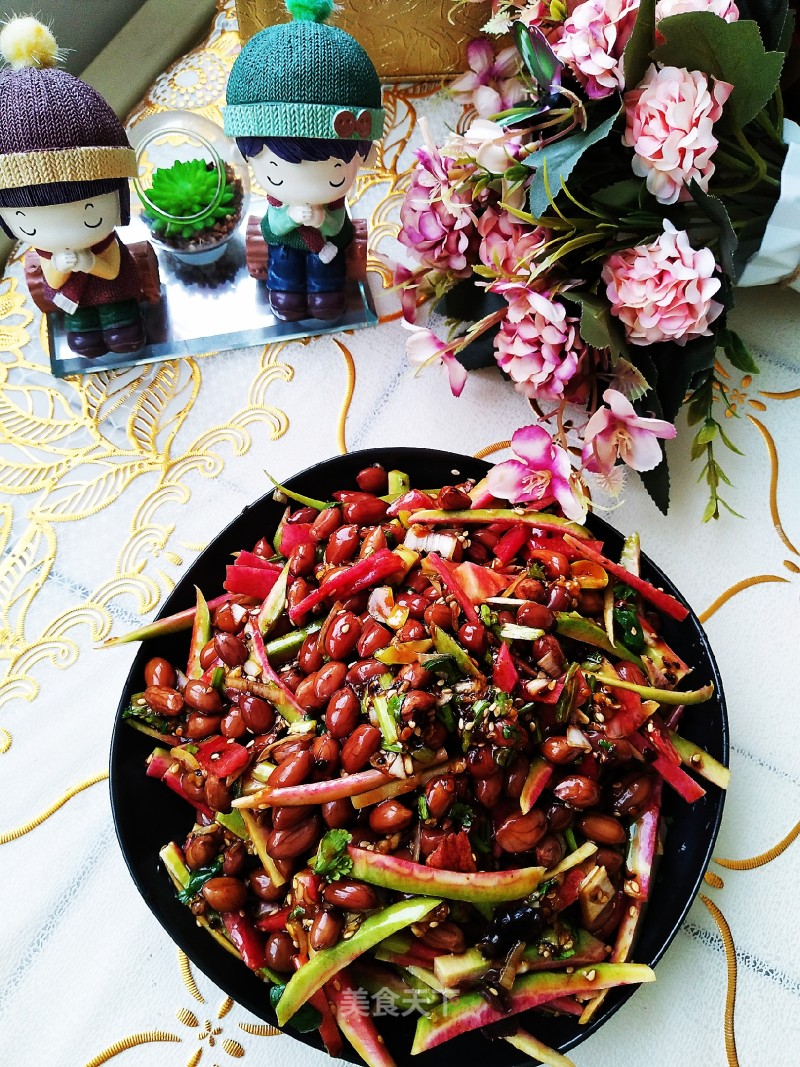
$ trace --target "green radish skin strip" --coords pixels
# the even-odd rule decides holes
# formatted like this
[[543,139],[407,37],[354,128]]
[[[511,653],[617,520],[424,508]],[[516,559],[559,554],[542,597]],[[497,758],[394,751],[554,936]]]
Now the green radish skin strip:
[[393,933],[423,919],[432,910],[442,903],[441,899],[413,898],[392,905],[380,912],[368,917],[349,940],[340,942],[330,948],[322,950],[301,966],[290,979],[276,1008],[278,1025],[283,1027],[301,1006],[322,986],[366,951]]
[[553,530],[562,534],[567,531],[577,538],[591,539],[591,534],[588,529],[578,524],[551,514],[544,515],[533,512],[520,512],[510,509],[473,509],[461,511],[425,510],[413,512],[413,522],[428,525],[440,523],[488,524],[498,522],[521,523],[543,530]]
[[257,808],[273,806],[293,806],[316,805],[340,799],[373,789],[387,782],[387,775],[379,770],[371,770],[348,775],[341,778],[271,789],[267,786],[264,790],[232,801],[235,808]]
[[[574,938],[574,955],[559,961],[555,961],[540,954],[538,944],[527,947],[523,953],[520,973],[552,969],[557,966],[566,968],[583,964],[600,963],[606,956],[606,947],[601,941],[585,931],[579,929]],[[477,949],[473,948],[459,955],[444,953],[433,960],[434,974],[443,986],[450,988],[480,977],[497,964],[488,959]]]
[[266,638],[275,625],[285,606],[289,573],[289,562],[287,561],[274,585],[268,594],[259,613],[256,625],[262,637]]
[[276,491],[299,504],[313,508],[318,511],[322,511],[330,507],[335,506],[335,502],[331,501],[323,501],[296,493],[283,486],[279,483],[265,470],[266,477],[272,482],[275,487]]
[[678,754],[683,765],[694,770],[705,779],[723,789],[727,789],[730,781],[730,770],[704,750],[694,743],[682,737],[672,730],[668,730],[668,735]]
[[428,866],[350,846],[348,851],[353,863],[351,876],[373,885],[401,892],[442,897],[446,899],[491,904],[521,899],[537,888],[546,875],[544,867],[533,867],[497,872],[462,873],[436,869]]
[[[116,637],[110,638],[95,647],[99,649],[111,648],[123,644],[148,640],[158,637],[184,631],[192,628],[196,613],[196,607],[192,607],[176,614],[157,620],[129,633]],[[208,610],[213,611],[231,600],[231,594],[224,594],[207,602]]]
[[556,612],[556,632],[560,635],[579,641],[602,650],[621,659],[625,660],[643,668],[642,659],[618,642],[611,642],[603,629],[579,615],[565,612]]
[[643,699],[656,701],[661,704],[678,705],[696,705],[707,701],[714,695],[715,687],[712,683],[693,691],[665,690],[641,685],[623,680],[615,676],[609,676],[598,672],[594,676],[599,682],[607,686],[629,690],[638,693]]
[[588,968],[581,968],[570,974],[555,972],[541,972],[523,976],[516,981],[510,995],[510,1011],[502,1012],[489,1005],[479,993],[471,993],[433,1009],[430,1015],[419,1020],[411,1053],[415,1055],[428,1050],[456,1036],[507,1018],[511,1015],[535,1008],[551,1000],[565,996],[591,994],[603,989],[624,985],[655,981],[655,974],[648,966],[640,964],[598,964]]
[[196,586],[196,606],[190,645],[190,651],[187,669],[187,678],[192,679],[198,679],[202,677],[204,671],[200,661],[200,655],[202,650],[211,638],[212,631],[210,609],[200,589]]
[[330,1002],[337,1025],[358,1054],[369,1067],[396,1067],[395,1062],[387,1050],[371,1016],[354,1009],[357,987],[344,970],[325,985],[325,992]]
[[615,563],[600,553],[583,544],[568,533],[564,533],[564,539],[570,547],[579,551],[588,559],[601,565],[609,573],[626,584],[661,611],[680,622],[688,616],[689,610],[671,595],[660,590],[619,564]]
[[503,1039],[532,1059],[539,1062],[547,1067],[575,1067],[574,1061],[552,1049],[524,1030],[518,1030],[516,1034]]

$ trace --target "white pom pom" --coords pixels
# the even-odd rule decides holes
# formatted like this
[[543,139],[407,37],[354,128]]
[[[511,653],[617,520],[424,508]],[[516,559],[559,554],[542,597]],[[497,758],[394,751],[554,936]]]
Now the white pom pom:
[[59,53],[57,44],[51,30],[33,17],[22,17],[13,19],[6,24],[0,33],[0,51],[8,64],[15,69],[26,67],[42,68],[55,66],[58,61]]

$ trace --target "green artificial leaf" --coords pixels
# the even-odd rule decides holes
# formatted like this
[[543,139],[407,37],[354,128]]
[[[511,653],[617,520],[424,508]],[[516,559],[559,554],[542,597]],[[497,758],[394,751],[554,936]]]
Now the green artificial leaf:
[[347,850],[352,838],[351,834],[343,829],[332,829],[325,834],[320,842],[313,867],[315,873],[324,877],[330,881],[335,881],[344,876],[348,875],[352,869],[352,861]]
[[585,152],[593,146],[601,142],[609,135],[619,113],[619,102],[615,100],[613,112],[591,130],[580,131],[567,138],[553,143],[531,154],[525,161],[526,165],[536,169],[530,189],[530,211],[538,219],[545,213],[550,203],[550,198],[556,199],[561,190],[561,182],[566,183],[574,168]]
[[695,375],[712,367],[717,343],[715,335],[707,337],[700,337],[682,346],[675,343],[662,343],[648,346],[648,353],[657,371],[657,381],[655,388],[665,419],[674,423]]
[[670,480],[667,462],[663,444],[659,442],[663,457],[661,462],[652,470],[639,473],[640,478],[648,494],[662,514],[667,515],[669,506],[670,494]]
[[778,85],[785,54],[776,51],[766,52],[756,23],[749,21],[726,22],[708,10],[668,16],[659,22],[659,32],[666,40],[654,50],[653,56],[659,63],[703,72],[716,78],[733,84],[734,88],[726,104],[720,126],[726,124],[741,129],[757,115],[773,96]]
[[792,19],[788,7],[787,0],[737,0],[740,20],[752,20],[757,23],[763,40],[767,48],[773,49],[784,52],[788,50],[788,41],[791,35]]
[[717,259],[725,273],[734,278],[736,274],[734,262],[734,255],[738,246],[738,239],[732,225],[726,208],[722,200],[709,194],[700,187],[696,180],[692,179],[688,187],[698,209],[716,226],[718,233]]
[[580,334],[583,340],[594,348],[610,350],[613,356],[619,357],[627,353],[627,347],[622,329],[618,321],[612,314],[609,302],[604,297],[593,293],[574,290],[562,292],[564,300],[579,303],[581,307]]
[[623,67],[625,79],[625,88],[629,90],[635,88],[643,78],[650,63],[650,55],[655,43],[655,16],[656,0],[641,0],[633,30],[623,53]]
[[539,86],[548,93],[555,82],[559,79],[563,64],[558,60],[544,35],[539,29],[533,26],[525,26],[521,21],[516,21],[513,26],[514,40],[524,64]]
[[639,207],[639,199],[642,188],[642,182],[638,179],[625,179],[611,184],[593,194],[593,201],[602,206],[617,209],[633,209]]
[[628,360],[624,358],[618,358],[614,364],[614,376],[611,382],[611,387],[619,391],[631,402],[638,400],[648,392],[651,387],[641,370]]
[[756,374],[760,373],[760,368],[737,333],[727,328],[719,332],[718,343],[723,349],[730,363],[737,369],[745,373]]

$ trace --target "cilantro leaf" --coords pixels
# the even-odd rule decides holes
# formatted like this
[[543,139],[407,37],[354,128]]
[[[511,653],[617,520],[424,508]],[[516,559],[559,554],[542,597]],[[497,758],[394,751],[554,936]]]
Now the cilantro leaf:
[[189,904],[200,891],[205,883],[210,879],[219,875],[222,870],[223,856],[219,854],[211,865],[193,871],[184,887],[178,891],[177,896],[181,903]]
[[351,834],[343,829],[332,829],[325,834],[320,842],[314,864],[313,869],[316,874],[323,876],[330,881],[335,881],[351,872],[352,868],[352,861],[347,851],[347,847],[352,839]]

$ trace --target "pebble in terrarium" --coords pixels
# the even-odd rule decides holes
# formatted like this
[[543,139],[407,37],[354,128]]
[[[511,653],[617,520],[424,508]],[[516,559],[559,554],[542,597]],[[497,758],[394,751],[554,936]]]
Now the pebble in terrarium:
[[225,133],[234,137],[266,194],[268,206],[260,227],[268,247],[267,286],[273,315],[284,321],[298,321],[308,317],[335,322],[346,311],[347,249],[353,239],[353,227],[345,200],[384,125],[380,84],[376,70],[364,49],[348,33],[325,23],[334,6],[331,0],[287,0],[286,6],[294,21],[263,29],[244,46],[233,67],[227,86],[227,106],[224,110]]
[[8,235],[16,237],[38,253],[45,297],[64,313],[69,347],[78,355],[93,358],[108,352],[133,353],[144,347],[146,337],[139,305],[142,291],[136,264],[115,229],[128,223],[130,214],[129,179],[137,174],[135,154],[116,115],[94,88],[55,66],[60,53],[49,29],[31,17],[10,20],[0,35],[0,51],[11,69],[0,70],[0,224]]

